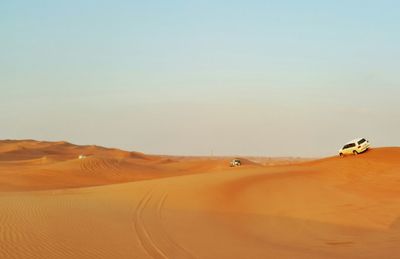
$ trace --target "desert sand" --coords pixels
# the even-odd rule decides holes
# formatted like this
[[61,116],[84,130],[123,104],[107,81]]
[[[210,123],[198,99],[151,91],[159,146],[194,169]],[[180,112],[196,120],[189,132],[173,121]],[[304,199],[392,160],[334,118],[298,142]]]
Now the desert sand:
[[[30,140],[19,141],[7,140],[0,143],[0,258],[400,258],[400,148],[374,148],[363,154],[343,158],[333,157],[309,161],[293,160],[259,163],[244,159],[244,166],[236,168],[229,168],[229,158],[189,158],[158,156],[93,146],[79,146],[64,142],[41,142]],[[87,157],[77,159],[82,154]]]

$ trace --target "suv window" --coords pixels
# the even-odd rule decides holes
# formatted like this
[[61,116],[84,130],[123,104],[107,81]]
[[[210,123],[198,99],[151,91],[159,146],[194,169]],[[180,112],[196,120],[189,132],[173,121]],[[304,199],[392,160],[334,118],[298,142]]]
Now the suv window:
[[355,143],[349,143],[351,144],[346,144],[343,148],[343,149],[347,149],[353,147],[355,147]]
[[359,146],[360,145],[364,143],[365,142],[367,141],[364,139],[360,139],[362,140],[358,141]]

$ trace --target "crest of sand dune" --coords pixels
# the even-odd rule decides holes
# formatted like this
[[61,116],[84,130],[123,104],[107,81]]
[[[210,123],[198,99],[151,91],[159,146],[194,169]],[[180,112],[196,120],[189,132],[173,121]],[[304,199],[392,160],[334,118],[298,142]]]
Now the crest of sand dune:
[[12,140],[0,141],[0,170],[4,173],[0,173],[0,189],[4,191],[37,190],[92,186],[159,178],[185,174],[202,173],[220,168],[225,168],[228,162],[224,159],[206,161],[193,158],[180,159],[172,157],[146,155],[138,152],[129,152],[117,149],[113,149],[96,146],[80,146],[65,142],[42,142],[31,140],[16,141]]
[[[359,155],[342,158],[334,157],[311,161],[285,162],[275,166],[269,166],[253,163],[237,168],[229,168],[229,158],[189,158],[154,156],[94,146],[76,146],[65,142],[1,141],[0,149],[0,258],[379,258],[398,258],[400,235],[400,148],[376,148]],[[77,158],[82,154],[87,156],[82,159]]]

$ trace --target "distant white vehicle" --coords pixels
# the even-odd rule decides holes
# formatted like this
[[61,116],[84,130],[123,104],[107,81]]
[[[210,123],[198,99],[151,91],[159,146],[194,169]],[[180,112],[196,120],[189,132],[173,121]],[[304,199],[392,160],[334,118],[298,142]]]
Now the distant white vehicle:
[[230,162],[230,166],[233,167],[241,166],[241,161],[238,159],[234,159]]
[[369,149],[370,145],[369,141],[364,138],[357,138],[359,139],[355,139],[345,144],[342,149],[339,150],[339,155],[342,156],[351,154],[356,155],[360,154],[360,153],[364,152]]
[[80,159],[83,159],[87,157],[86,155],[81,154],[81,156],[80,154],[78,158]]

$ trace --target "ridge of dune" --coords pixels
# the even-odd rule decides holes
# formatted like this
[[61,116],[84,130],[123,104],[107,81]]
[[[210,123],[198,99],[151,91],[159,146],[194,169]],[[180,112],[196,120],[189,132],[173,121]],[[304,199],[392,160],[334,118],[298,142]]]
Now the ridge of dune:
[[0,160],[21,160],[39,158],[45,156],[50,156],[61,159],[70,159],[78,156],[82,154],[87,155],[97,155],[119,157],[128,157],[144,159],[150,159],[153,157],[137,152],[129,152],[113,148],[109,148],[93,145],[75,145],[65,141],[51,142],[45,141],[23,140],[2,140],[0,143]]
[[[219,194],[229,201],[224,209],[228,210],[251,212],[257,214],[265,214],[283,217],[296,218],[333,224],[383,229],[390,227],[400,217],[400,208],[380,209],[380,202],[393,204],[400,196],[398,185],[400,181],[400,148],[375,148],[361,155],[342,158],[338,157],[332,157],[289,166],[279,166],[263,172],[244,174],[229,181],[225,181],[220,189]],[[265,202],[274,205],[265,207],[259,205]],[[365,212],[366,216],[360,217],[361,210]]]
[[[241,157],[243,167],[237,168],[229,168],[229,159],[225,158],[189,157],[173,157],[148,155],[137,152],[130,152],[112,148],[108,148],[92,145],[78,146],[65,141],[53,142],[48,142],[29,140],[5,140],[0,142],[0,168],[4,173],[0,175],[0,190],[32,190],[66,188],[101,185],[158,178],[208,172],[239,171],[257,172],[270,171],[269,167],[276,167],[286,171],[294,166],[300,167],[319,168],[320,175],[336,181],[359,173],[364,174],[362,178],[365,179],[365,170],[369,173],[372,169],[368,167],[370,163],[382,164],[383,168],[398,163],[398,157],[400,153],[400,148],[393,147],[389,148],[376,148],[356,157],[331,157],[308,161],[295,160],[291,163],[287,162],[277,164],[273,166],[266,166]],[[80,154],[87,155],[85,159],[77,159]],[[302,174],[297,170],[296,175]],[[351,168],[356,163],[357,167]],[[269,177],[266,173],[265,177]]]
[[[188,158],[182,159],[174,157],[150,155],[137,152],[130,152],[118,149],[91,145],[78,146],[65,141],[54,142],[27,140],[2,140],[0,144],[0,190],[16,191],[21,190],[35,190],[80,187],[102,185],[167,177],[178,175],[201,173],[210,171],[225,170],[229,168],[229,159],[200,160]],[[254,162],[244,160],[246,166],[257,166]],[[80,155],[84,155],[83,159],[79,159]]]
[[[9,155],[11,150],[18,159],[0,159],[0,258],[222,258],[397,258],[400,251],[398,244],[400,240],[400,147],[375,148],[357,156],[335,157],[268,166],[248,161],[246,166],[235,168],[229,168],[229,159],[189,158],[144,155],[132,156],[128,152],[92,146],[81,148],[68,143],[38,143],[33,141],[15,142],[0,142],[0,153]],[[77,159],[78,150],[96,150],[96,154],[83,159]],[[26,150],[30,150],[35,154],[29,157]],[[46,157],[35,157],[46,152]]]

